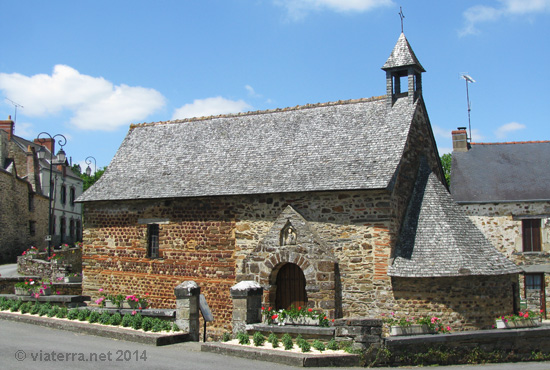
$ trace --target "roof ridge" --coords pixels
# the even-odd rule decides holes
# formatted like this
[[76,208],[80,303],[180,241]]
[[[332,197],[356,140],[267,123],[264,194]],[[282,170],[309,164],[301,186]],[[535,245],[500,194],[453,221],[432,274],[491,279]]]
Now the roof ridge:
[[313,104],[297,105],[293,107],[279,108],[244,112],[215,115],[189,118],[154,122],[133,124],[129,125],[131,130],[137,127],[143,127],[160,125],[181,123],[211,120],[217,118],[227,118],[249,116],[281,112],[308,109],[320,107],[341,105],[348,104],[352,104],[382,100],[385,98],[385,94],[384,96],[376,96],[368,98],[351,99],[347,100],[341,100],[332,102],[318,103]]
[[469,144],[474,145],[494,145],[513,144],[523,144],[542,143],[550,143],[550,141],[548,140],[544,140],[540,141],[523,141],[503,142],[492,142],[486,143],[480,142],[482,143],[476,143],[472,142]]

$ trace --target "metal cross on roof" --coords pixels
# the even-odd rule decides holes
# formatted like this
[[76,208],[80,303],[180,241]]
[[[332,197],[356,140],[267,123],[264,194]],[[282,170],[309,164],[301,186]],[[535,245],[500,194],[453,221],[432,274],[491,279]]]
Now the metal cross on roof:
[[401,31],[403,34],[403,20],[405,17],[402,11],[402,7],[400,5],[400,12],[398,13],[400,17],[401,21]]

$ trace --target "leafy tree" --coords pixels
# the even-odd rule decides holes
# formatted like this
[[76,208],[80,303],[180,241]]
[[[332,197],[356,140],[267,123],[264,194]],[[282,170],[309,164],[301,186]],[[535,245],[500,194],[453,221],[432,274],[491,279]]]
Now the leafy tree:
[[95,173],[90,176],[89,177],[86,173],[82,173],[81,166],[77,164],[72,166],[72,169],[75,174],[79,175],[79,176],[83,181],[83,190],[85,191],[95,183],[102,176],[106,169],[106,166],[97,170]]
[[448,153],[441,156],[441,161],[446,181],[448,186],[450,187],[451,173],[452,154]]

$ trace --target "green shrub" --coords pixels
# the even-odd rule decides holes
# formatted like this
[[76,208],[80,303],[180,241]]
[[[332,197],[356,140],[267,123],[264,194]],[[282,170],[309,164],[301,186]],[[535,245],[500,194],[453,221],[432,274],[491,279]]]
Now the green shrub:
[[313,348],[321,352],[326,350],[324,349],[326,349],[324,344],[320,341],[318,340],[314,340],[313,344]]
[[250,340],[249,335],[245,332],[240,332],[237,334],[237,338],[239,342],[239,344],[244,345],[248,345],[250,344]]
[[109,325],[111,321],[111,315],[108,311],[104,311],[100,316],[97,322],[103,325]]
[[79,321],[86,321],[90,315],[90,313],[91,313],[89,309],[80,309],[77,317]]
[[56,316],[59,311],[60,308],[57,306],[53,306],[47,313],[47,317],[51,317],[49,318]]
[[311,348],[311,346],[306,340],[302,339],[299,344],[300,349],[301,347],[302,352],[309,352]]
[[[155,325],[153,321],[150,317],[146,317],[142,319],[141,327],[145,332],[150,331]],[[158,323],[156,326],[158,327]]]
[[231,334],[228,332],[224,332],[222,336],[222,340],[223,342],[227,342],[231,340]]
[[177,324],[175,323],[173,323],[172,326],[172,330],[175,332],[177,332],[181,330]]
[[171,322],[165,320],[161,320],[161,326],[163,331],[170,331],[172,327]]
[[92,311],[88,317],[88,322],[93,323],[99,322],[98,321],[99,317],[100,317],[100,313],[96,311]]
[[68,311],[67,315],[67,319],[72,320],[76,320],[78,318],[79,310],[76,308],[72,308],[72,309]]
[[45,302],[47,303],[41,304],[41,306],[38,313],[39,316],[43,316],[47,314],[50,310],[52,307],[50,303],[49,302]]
[[300,348],[301,346],[304,342],[306,342],[301,335],[298,335],[296,338],[296,343]]
[[327,349],[332,350],[339,350],[339,346],[337,342],[336,342],[334,338],[332,338],[327,344]]
[[23,303],[24,302],[20,299],[19,299],[15,301],[14,301],[11,306],[10,309],[11,312],[15,312],[19,311],[20,308]]
[[23,314],[28,313],[31,309],[33,305],[32,302],[26,302],[20,305],[19,311]]
[[122,320],[122,315],[118,312],[117,312],[110,316],[110,320],[109,324],[115,326],[117,326],[121,324]]
[[55,316],[55,317],[60,318],[64,318],[66,317],[68,313],[68,309],[65,307],[60,307],[58,311]]
[[29,313],[33,315],[37,315],[42,305],[38,302],[35,302],[35,303],[31,308],[29,312]]
[[122,318],[121,325],[124,327],[131,327],[133,320],[133,316],[129,314],[125,314]]
[[5,299],[7,298],[2,297],[0,301],[0,309],[3,310],[9,310],[14,301],[10,299]]
[[271,344],[273,348],[277,348],[279,345],[279,341],[278,337],[274,333],[270,333],[270,334],[268,337],[267,341]]
[[137,330],[141,329],[141,327],[143,319],[142,315],[140,313],[136,313],[133,317],[132,323],[131,326],[133,329]]
[[266,339],[264,335],[260,332],[255,332],[253,335],[253,340],[254,346],[263,346],[265,342]]
[[282,338],[281,340],[283,344],[285,350],[290,350],[293,348],[294,344],[292,340],[292,337],[287,333],[285,333]]

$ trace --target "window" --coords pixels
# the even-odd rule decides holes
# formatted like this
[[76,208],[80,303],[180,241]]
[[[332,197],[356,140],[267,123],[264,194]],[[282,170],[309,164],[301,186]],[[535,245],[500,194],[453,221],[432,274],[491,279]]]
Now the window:
[[77,241],[82,241],[81,234],[81,224],[80,220],[76,220],[76,231],[75,229],[76,237]]
[[66,204],[66,187],[67,186],[63,185],[61,186],[60,199],[60,200],[62,204]]
[[72,187],[70,189],[70,205],[73,206],[74,206],[75,200],[75,189],[76,188]]
[[523,252],[541,252],[541,231],[540,233],[541,219],[523,219],[522,222],[523,249]]
[[542,289],[542,274],[525,274],[525,290],[529,289],[540,290]]
[[69,222],[69,233],[71,240],[75,240],[75,223],[74,219],[71,219]]
[[147,227],[148,244],[147,245],[147,257],[152,258],[159,258],[159,224],[148,224]]

